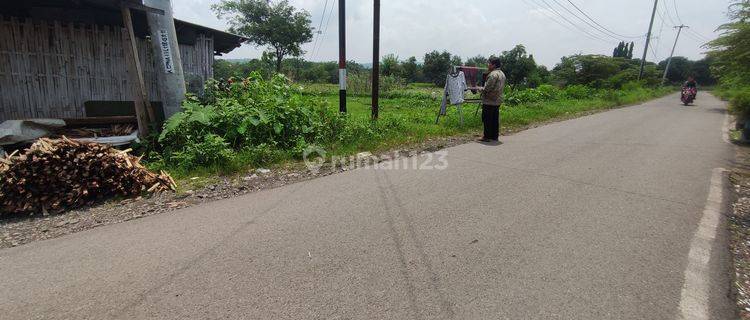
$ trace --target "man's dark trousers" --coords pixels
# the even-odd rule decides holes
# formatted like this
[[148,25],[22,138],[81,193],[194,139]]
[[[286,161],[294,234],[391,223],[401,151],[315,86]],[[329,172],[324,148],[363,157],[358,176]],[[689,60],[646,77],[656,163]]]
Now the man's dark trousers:
[[500,123],[499,106],[483,105],[482,108],[482,119],[484,127],[484,134],[483,139],[498,140],[499,136]]

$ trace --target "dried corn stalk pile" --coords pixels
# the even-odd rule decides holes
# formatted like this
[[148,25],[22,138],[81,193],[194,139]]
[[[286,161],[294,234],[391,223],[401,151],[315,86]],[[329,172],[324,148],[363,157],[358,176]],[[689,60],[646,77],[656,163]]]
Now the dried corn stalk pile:
[[0,213],[23,212],[33,213],[38,212],[56,212],[89,204],[115,196],[134,196],[146,192],[155,192],[175,189],[175,184],[171,177],[165,173],[155,174],[141,165],[138,158],[106,145],[73,141],[64,137],[60,139],[40,139],[20,155],[11,155],[0,159]]

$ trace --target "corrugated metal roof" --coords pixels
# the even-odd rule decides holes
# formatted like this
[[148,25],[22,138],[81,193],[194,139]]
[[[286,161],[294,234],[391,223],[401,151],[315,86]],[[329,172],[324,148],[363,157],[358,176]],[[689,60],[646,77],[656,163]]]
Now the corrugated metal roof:
[[[129,2],[134,4],[143,5],[142,0],[38,0],[8,1],[2,0],[0,4],[0,15],[19,16],[55,20],[98,23],[114,25],[123,25],[119,11],[121,2]],[[227,53],[240,46],[247,38],[227,32],[189,22],[184,20],[174,19],[176,28],[178,32],[178,39],[186,30],[213,36],[214,40],[214,49],[217,54]],[[136,9],[133,14],[134,28],[137,34],[143,35],[147,33],[146,17]]]

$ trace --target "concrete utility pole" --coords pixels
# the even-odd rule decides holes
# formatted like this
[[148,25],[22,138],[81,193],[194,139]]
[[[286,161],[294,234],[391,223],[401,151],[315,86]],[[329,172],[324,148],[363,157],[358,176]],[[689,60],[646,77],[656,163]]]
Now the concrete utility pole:
[[658,3],[658,0],[655,0],[648,31],[643,54],[641,61],[639,75],[638,80],[642,79],[644,71],[647,53],[651,37],[652,30],[655,17]]
[[379,110],[379,83],[380,67],[379,62],[380,56],[379,52],[380,36],[380,0],[374,0],[374,18],[373,41],[373,58],[372,81],[372,119],[377,121]]
[[164,111],[164,116],[167,118],[181,110],[181,103],[185,98],[186,90],[185,79],[183,71],[177,36],[175,28],[172,8],[170,0],[143,0],[145,6],[165,11],[163,15],[159,15],[154,13],[148,13],[147,17],[154,55],[159,60],[157,69],[156,70],[160,95]]
[[346,49],[345,14],[345,0],[339,0],[339,83],[340,87],[339,96],[339,110],[342,114],[347,112],[346,97],[347,80],[346,63]]
[[677,43],[681,33],[682,28],[689,28],[689,26],[687,26],[683,24],[683,25],[673,27],[678,29],[678,31],[673,47],[671,51],[670,56],[667,62],[666,68],[665,68],[662,80],[662,84],[663,86],[666,82],[668,73]]

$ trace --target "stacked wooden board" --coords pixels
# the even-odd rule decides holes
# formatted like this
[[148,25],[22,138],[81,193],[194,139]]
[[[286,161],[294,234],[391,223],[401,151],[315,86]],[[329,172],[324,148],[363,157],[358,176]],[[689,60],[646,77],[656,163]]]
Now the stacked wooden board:
[[146,193],[172,190],[176,188],[174,180],[164,172],[157,174],[150,171],[140,164],[140,158],[128,154],[129,150],[122,151],[102,144],[74,141],[64,137],[60,139],[40,139],[19,155],[12,154],[0,159],[0,216],[4,213],[54,213],[86,205],[117,196],[129,197]]

